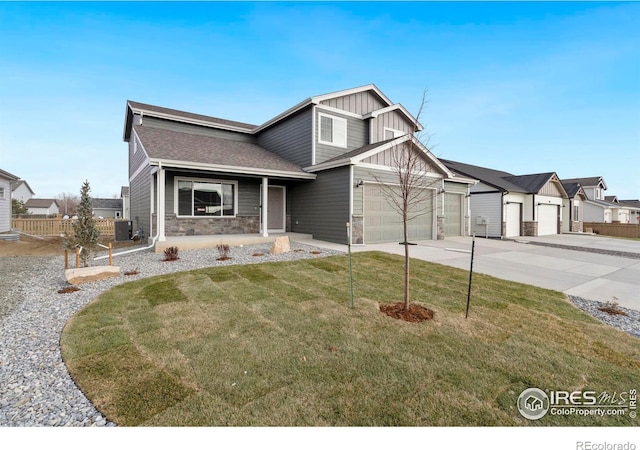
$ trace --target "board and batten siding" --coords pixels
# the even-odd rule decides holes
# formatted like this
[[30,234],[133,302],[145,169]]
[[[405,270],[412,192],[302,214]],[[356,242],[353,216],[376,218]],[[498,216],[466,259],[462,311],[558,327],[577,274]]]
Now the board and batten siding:
[[293,116],[272,126],[261,132],[257,137],[257,144],[274,153],[302,167],[306,167],[312,165],[312,108],[309,107]]
[[185,123],[172,121],[151,117],[145,117],[143,120],[143,126],[145,127],[158,128],[178,132],[231,140],[244,142],[255,143],[255,138],[250,134],[232,131],[197,125],[193,125]]
[[11,190],[10,181],[4,178],[0,178],[0,189],[3,191],[3,195],[0,199],[0,232],[6,232],[11,230]]
[[371,91],[366,91],[364,92],[360,92],[349,95],[333,98],[321,101],[320,104],[362,115],[369,113],[376,110],[381,109],[387,106],[380,98]]
[[[502,237],[502,193],[496,192],[494,193],[481,193],[471,195],[470,199],[471,217],[471,232],[478,236],[497,237]],[[488,225],[480,224],[478,218],[480,217],[488,218]]]
[[166,177],[165,210],[165,214],[177,214],[175,202],[175,192],[176,178],[197,179],[205,180],[234,181],[238,183],[238,192],[237,194],[238,202],[237,216],[260,216],[260,199],[261,179],[257,178],[235,177],[227,175],[208,174],[185,172],[167,171]]
[[412,128],[412,123],[409,121],[401,114],[397,111],[391,111],[382,114],[372,119],[371,126],[371,134],[370,138],[372,143],[380,142],[385,140],[385,128],[391,129],[407,133],[410,133]]
[[347,244],[346,225],[349,221],[349,190],[351,185],[349,166],[318,172],[317,177],[313,182],[300,182],[288,190],[288,202],[291,206],[291,231],[296,232],[310,234],[316,239],[343,244]]
[[[326,111],[316,108],[315,133],[316,138],[315,159],[315,164],[319,164],[323,162],[364,146],[368,143],[368,125],[366,121],[352,117],[347,116],[331,111]],[[347,148],[319,143],[320,133],[320,120],[319,113],[346,119],[347,123]]]

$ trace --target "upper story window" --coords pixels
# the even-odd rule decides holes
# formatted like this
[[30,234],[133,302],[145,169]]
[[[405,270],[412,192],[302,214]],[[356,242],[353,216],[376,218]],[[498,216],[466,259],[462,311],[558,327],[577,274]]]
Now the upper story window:
[[0,199],[4,199],[5,197],[5,191],[4,187],[0,187]]
[[346,119],[321,113],[319,113],[319,143],[346,148],[347,146],[347,121]]
[[235,216],[237,211],[237,182],[231,181],[203,180],[195,180],[177,179],[177,216],[203,216],[210,217]]
[[389,128],[384,127],[384,140],[392,139],[407,134],[407,133],[408,132]]

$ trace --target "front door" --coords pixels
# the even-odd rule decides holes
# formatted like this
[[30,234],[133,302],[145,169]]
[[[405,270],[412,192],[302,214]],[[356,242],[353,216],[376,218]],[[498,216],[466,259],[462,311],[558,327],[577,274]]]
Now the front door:
[[285,186],[268,186],[268,232],[285,232]]

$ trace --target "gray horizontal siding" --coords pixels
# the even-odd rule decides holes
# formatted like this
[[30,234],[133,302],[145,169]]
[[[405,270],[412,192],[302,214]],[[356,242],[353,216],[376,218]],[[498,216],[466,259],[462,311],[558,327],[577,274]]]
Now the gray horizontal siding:
[[465,194],[467,193],[468,185],[464,183],[451,182],[446,180],[444,182],[444,188],[446,192],[453,193],[458,193]]
[[[471,195],[470,200],[470,209],[471,231],[478,236],[498,237],[502,236],[502,193],[485,193]],[[489,223],[485,228],[485,225],[477,224],[477,217],[485,217],[489,218]]]
[[244,133],[218,129],[209,127],[194,125],[178,122],[171,121],[150,117],[144,117],[143,122],[144,126],[148,127],[159,128],[179,132],[226,139],[244,142],[256,143],[253,135]]
[[[135,133],[132,133],[131,138],[129,144],[129,174],[130,178],[147,160],[147,155],[144,150],[140,142]],[[137,149],[134,154],[134,150],[137,146]]]
[[289,200],[291,207],[291,231],[310,234],[315,238],[331,242],[346,244],[346,224],[349,220],[349,190],[351,185],[349,175],[349,166],[320,172],[315,180],[311,182],[301,183],[291,187],[288,192]]
[[142,227],[147,237],[151,236],[150,232],[151,196],[151,168],[148,166],[138,174],[134,179],[130,181],[130,213],[134,231]]
[[0,198],[0,232],[5,232],[10,231],[11,227],[11,191],[10,182],[1,178],[0,179],[0,188],[3,190],[4,194],[3,198]]
[[257,144],[274,153],[302,167],[310,166],[312,162],[312,110],[309,108],[261,132],[257,137]]
[[[324,111],[318,109],[316,113],[315,129],[316,141],[316,151],[315,164],[319,164],[330,159],[341,155],[348,152],[362,147],[368,143],[369,126],[367,121],[330,112]],[[320,111],[321,113],[343,118],[347,120],[347,148],[340,147],[323,144],[319,142],[320,133],[319,128],[320,124],[319,115]]]

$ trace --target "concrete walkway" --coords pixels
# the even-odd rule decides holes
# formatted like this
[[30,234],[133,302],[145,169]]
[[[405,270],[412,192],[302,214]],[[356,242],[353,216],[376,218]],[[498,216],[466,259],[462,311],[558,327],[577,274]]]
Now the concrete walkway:
[[[640,311],[640,259],[528,244],[524,242],[531,240],[543,243],[634,253],[640,254],[640,242],[628,240],[585,235],[560,235],[541,238],[518,238],[521,242],[476,238],[474,272],[488,274],[500,278],[555,290],[587,299],[605,302],[615,300],[621,306]],[[468,237],[454,237],[439,241],[421,241],[411,248],[411,257],[469,270],[470,254],[463,251],[470,251],[472,239]],[[396,243],[352,246],[352,251],[382,251],[394,254],[403,254],[404,248]],[[306,239],[304,243],[345,251],[347,246]]]

